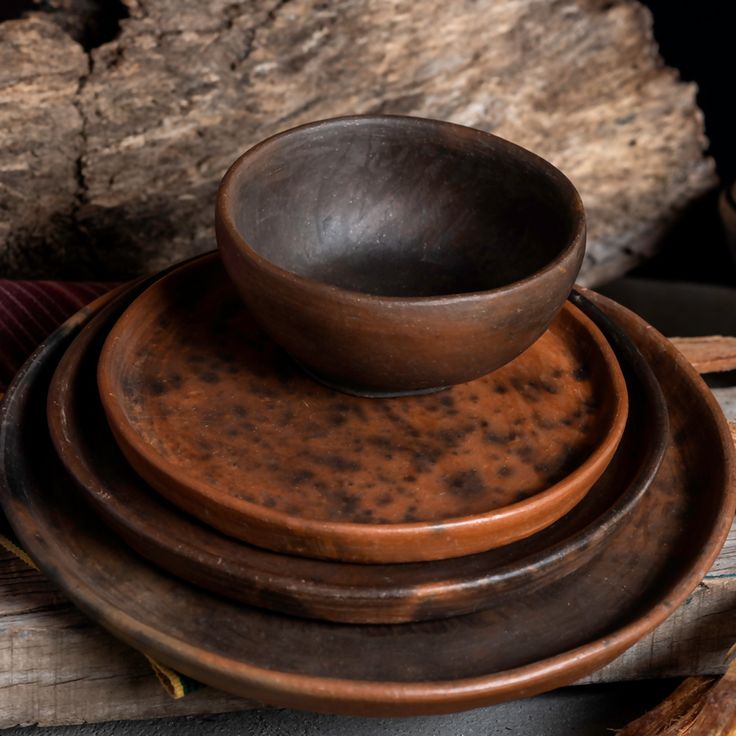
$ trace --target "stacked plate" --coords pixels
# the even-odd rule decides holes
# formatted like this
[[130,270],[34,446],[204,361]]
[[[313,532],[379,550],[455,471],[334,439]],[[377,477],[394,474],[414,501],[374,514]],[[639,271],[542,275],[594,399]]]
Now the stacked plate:
[[84,611],[129,643],[192,678],[266,703],[361,715],[447,712],[529,695],[574,681],[609,662],[662,621],[696,587],[725,540],[736,505],[733,450],[725,421],[706,386],[666,339],[629,311],[602,296],[575,290],[538,340],[496,369],[439,391],[359,391],[333,388],[343,375],[312,377],[320,369],[297,353],[307,372],[279,346],[270,323],[239,292],[216,254],[207,254],[103,297],[62,326],[30,359],[8,392],[3,408],[0,453],[3,506],[21,541],[38,563]]

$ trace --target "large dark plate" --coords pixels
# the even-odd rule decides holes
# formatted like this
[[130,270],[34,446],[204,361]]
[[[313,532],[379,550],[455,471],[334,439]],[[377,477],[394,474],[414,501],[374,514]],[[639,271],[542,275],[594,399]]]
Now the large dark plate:
[[[658,469],[669,438],[665,400],[647,364],[626,336],[600,314],[590,314],[613,343],[625,373],[632,405],[626,431],[614,460],[581,504],[555,525],[523,541],[482,554],[438,562],[385,565],[361,565],[322,561],[283,555],[252,547],[208,528],[164,501],[131,470],[111,436],[97,395],[95,376],[99,351],[112,324],[143,287],[133,288],[95,316],[68,348],[56,371],[49,391],[48,414],[51,437],[66,468],[102,515],[134,549],[172,573],[227,597],[281,612],[328,620],[358,623],[400,623],[464,614],[495,604],[501,594],[549,583],[576,570],[591,559],[636,506]],[[574,297],[583,310],[596,309]]]
[[322,711],[380,715],[446,712],[526,696],[569,683],[606,664],[659,624],[693,591],[717,555],[730,527],[736,503],[733,448],[726,423],[709,390],[669,343],[640,319],[602,297],[591,297],[633,337],[653,368],[669,403],[672,440],[655,482],[625,525],[581,575],[573,575],[528,593],[509,596],[489,610],[455,618],[413,624],[360,626],[320,622],[273,613],[224,600],[161,572],[119,542],[75,496],[73,483],[54,453],[46,428],[46,393],[56,364],[78,328],[79,319],[63,327],[33,355],[10,388],[0,418],[0,490],[3,506],[18,536],[40,567],[88,614],[124,640],[166,664],[216,687],[269,703]]

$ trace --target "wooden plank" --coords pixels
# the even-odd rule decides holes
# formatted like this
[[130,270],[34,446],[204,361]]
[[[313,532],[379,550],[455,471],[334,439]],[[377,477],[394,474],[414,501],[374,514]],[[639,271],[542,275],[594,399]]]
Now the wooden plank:
[[[145,658],[106,633],[66,601],[42,575],[0,549],[0,728],[31,724],[56,725],[182,715],[203,715],[256,707],[253,703],[207,688],[176,701],[170,698],[159,684]],[[607,667],[580,682],[598,683],[668,676],[724,673],[727,653],[736,640],[736,523],[719,558],[693,594],[664,624]],[[736,419],[736,388],[714,391],[731,419]]]
[[698,371],[703,374],[709,373],[730,371],[736,369],[736,337],[714,335],[701,337],[676,337],[670,338],[671,341]]
[[87,722],[224,712],[249,708],[253,704],[211,689],[196,692],[180,700],[173,700],[159,684],[146,659],[140,654],[112,637],[66,601],[44,577],[4,551],[0,551],[0,728],[31,724],[60,725]]

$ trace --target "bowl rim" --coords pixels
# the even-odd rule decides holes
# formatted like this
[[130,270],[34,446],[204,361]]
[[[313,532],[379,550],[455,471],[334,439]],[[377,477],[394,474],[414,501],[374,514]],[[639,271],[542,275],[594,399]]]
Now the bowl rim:
[[[523,290],[555,271],[566,272],[578,254],[581,264],[586,240],[586,219],[582,198],[571,180],[553,164],[525,148],[489,132],[452,122],[415,116],[359,114],[326,118],[302,124],[276,133],[247,149],[231,164],[220,183],[216,197],[215,214],[218,247],[226,264],[228,260],[221,245],[220,228],[224,229],[230,241],[235,245],[238,252],[270,276],[312,294],[337,296],[353,302],[376,305],[388,302],[399,306],[447,304],[477,301],[481,299],[497,298]],[[334,126],[386,123],[453,130],[476,139],[490,140],[498,147],[511,151],[521,159],[543,168],[562,187],[568,188],[572,196],[570,211],[571,216],[570,235],[565,246],[545,265],[520,279],[486,290],[422,296],[380,295],[342,287],[326,282],[303,276],[277,265],[263,256],[251,245],[235,223],[234,210],[235,204],[234,187],[250,161],[284,138]]]

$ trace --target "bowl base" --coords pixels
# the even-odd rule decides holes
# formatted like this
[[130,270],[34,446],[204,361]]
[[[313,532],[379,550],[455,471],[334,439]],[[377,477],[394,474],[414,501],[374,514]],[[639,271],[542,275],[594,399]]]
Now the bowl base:
[[328,388],[350,395],[365,398],[373,398],[380,399],[433,394],[442,391],[447,390],[450,386],[443,386],[420,389],[410,390],[384,391],[371,389],[366,387],[345,385],[335,382],[316,373],[302,363],[291,355],[290,356],[291,360],[308,376],[312,379]]

